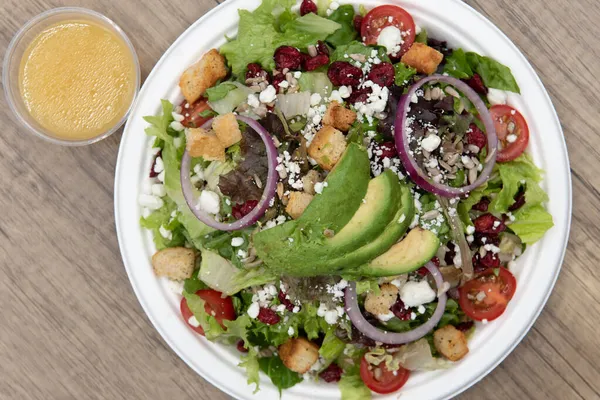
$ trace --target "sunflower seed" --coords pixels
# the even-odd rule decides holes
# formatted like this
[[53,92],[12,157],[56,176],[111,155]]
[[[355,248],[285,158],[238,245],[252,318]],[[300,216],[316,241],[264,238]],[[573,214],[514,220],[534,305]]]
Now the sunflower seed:
[[289,70],[288,68],[284,68],[282,71],[283,74],[286,75],[288,75],[286,74],[290,71]]
[[457,153],[451,153],[447,161],[448,165],[454,166],[456,163],[459,159],[460,155]]
[[422,153],[425,159],[426,159],[430,158],[430,154],[431,156],[430,152],[429,152],[425,150],[423,150]]
[[450,172],[451,172],[453,168],[450,165],[443,161],[439,161],[439,164],[446,170]]
[[436,87],[431,90],[431,99],[434,100],[438,100],[443,98],[444,97],[444,93],[441,88],[437,87]]
[[480,149],[478,146],[471,144],[470,143],[467,147],[467,149],[471,152],[476,154],[479,153]]
[[440,214],[441,213],[437,210],[431,210],[422,215],[421,219],[426,220],[431,220],[437,218]]
[[255,174],[253,176],[256,186],[260,189],[262,189],[263,185],[261,179],[257,176],[259,175]]
[[287,178],[287,170],[286,172],[285,168],[282,168],[278,170],[279,177],[282,179],[283,179]]
[[431,88],[427,88],[424,93],[424,94],[423,98],[427,101],[428,101],[432,100],[431,93]]
[[482,247],[484,246],[480,247],[479,252],[480,257],[485,257],[486,253],[486,251],[484,247]]
[[471,156],[471,160],[472,160],[475,166],[478,166],[480,163],[479,159],[475,158],[477,157]]
[[361,62],[362,63],[366,62],[366,56],[362,54],[351,54],[350,57],[352,59],[355,61]]
[[468,177],[469,183],[472,184],[476,181],[478,176],[478,172],[476,168],[473,168],[469,170]]
[[281,198],[282,200],[284,191],[284,186],[282,182],[279,182],[277,185],[277,194],[280,200]]
[[437,169],[427,168],[427,170],[430,176],[432,176],[432,177],[440,175],[442,173]]
[[312,45],[309,45],[307,48],[308,52],[311,57],[315,57],[319,54],[318,53],[316,46]]

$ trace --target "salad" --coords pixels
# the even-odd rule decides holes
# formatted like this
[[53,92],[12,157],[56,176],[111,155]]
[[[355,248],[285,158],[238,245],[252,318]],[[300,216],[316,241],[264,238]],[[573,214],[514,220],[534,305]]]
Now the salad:
[[176,105],[163,99],[160,115],[146,117],[154,159],[138,200],[142,208],[141,226],[152,231],[157,250],[152,259],[153,270],[181,296],[180,315],[190,328],[207,339],[237,347],[250,384],[259,390],[259,371],[264,372],[281,392],[307,379],[340,385],[342,399],[366,399],[374,393],[397,392],[416,371],[448,368],[468,355],[470,338],[479,324],[491,322],[503,314],[516,290],[515,260],[554,224],[544,206],[549,199],[540,185],[542,173],[527,153],[530,132],[525,117],[509,103],[521,92],[510,68],[489,57],[449,46],[442,38],[433,38],[401,6],[385,5],[368,10],[333,1],[320,1],[264,0],[255,11],[239,10],[239,35],[184,70],[179,83],[184,100]]

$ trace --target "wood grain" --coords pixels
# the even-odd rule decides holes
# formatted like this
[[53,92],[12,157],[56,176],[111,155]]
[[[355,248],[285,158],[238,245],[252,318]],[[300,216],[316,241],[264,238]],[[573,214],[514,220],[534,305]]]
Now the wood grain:
[[[15,121],[2,97],[0,104],[2,131],[0,138],[0,272],[0,399],[226,399],[225,395],[201,379],[170,350],[150,324],[132,292],[120,258],[113,219],[113,179],[120,134],[87,148],[51,147],[27,134]],[[535,67],[550,92],[564,128],[570,154],[573,177],[574,201],[573,228],[563,271],[546,308],[526,338],[498,368],[460,398],[464,399],[600,399],[600,346],[596,330],[600,316],[600,277],[596,239],[600,237],[600,129],[600,61],[600,3],[596,0],[466,0],[471,5],[492,20],[520,47]],[[212,0],[145,1],[91,0],[3,0],[0,5],[0,50],[3,55],[14,32],[31,17],[54,6],[75,5],[91,8],[108,15],[127,31],[139,54],[144,78],[164,51],[190,24],[218,3]]]

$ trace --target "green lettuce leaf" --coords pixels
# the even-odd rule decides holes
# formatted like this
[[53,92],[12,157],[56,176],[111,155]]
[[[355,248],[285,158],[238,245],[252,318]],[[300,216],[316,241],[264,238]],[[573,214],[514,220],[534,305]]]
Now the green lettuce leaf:
[[319,351],[320,356],[324,358],[325,364],[324,362],[323,369],[324,369],[328,366],[340,356],[343,352],[345,347],[345,343],[335,335],[334,331],[330,330],[326,335],[320,348]]
[[336,22],[328,20],[311,13],[299,18],[293,18],[288,11],[295,1],[286,0],[282,1],[269,0],[264,2],[253,13],[246,10],[239,10],[240,19],[237,38],[227,43],[221,47],[220,52],[226,57],[234,75],[240,77],[244,74],[247,64],[255,62],[261,64],[263,68],[270,71],[275,67],[273,56],[276,49],[282,45],[294,46],[303,50],[320,40],[324,40],[342,26]]
[[498,163],[496,168],[502,182],[502,189],[490,205],[491,209],[499,213],[507,213],[509,207],[515,203],[514,198],[522,185],[526,186],[526,200],[530,200],[535,201],[535,203],[530,203],[527,201],[527,206],[532,206],[547,201],[547,197],[543,191],[539,186],[539,183],[542,179],[542,171],[536,166],[528,155],[525,154],[512,161],[504,163]]
[[[197,242],[199,242],[203,236],[214,230],[201,222],[197,219],[189,208],[182,193],[180,179],[180,170],[181,160],[183,152],[174,145],[174,135],[181,135],[170,128],[170,124],[174,120],[172,116],[173,106],[168,100],[161,100],[162,106],[162,114],[155,116],[148,116],[143,118],[151,124],[145,131],[149,135],[158,137],[163,141],[162,155],[165,171],[165,179],[164,183],[167,195],[177,206],[178,214],[177,219],[184,229],[182,233],[192,243],[198,247]],[[160,241],[161,239],[155,236],[155,241]]]
[[506,66],[488,57],[482,56],[472,52],[470,52],[465,54],[470,67],[475,72],[480,75],[485,85],[489,88],[493,88],[518,93],[520,94],[520,89],[509,67]]
[[473,77],[473,72],[470,66],[465,53],[462,49],[458,49],[453,51],[451,55],[446,58],[446,63],[444,67],[444,72],[456,78],[461,79],[467,79]]
[[341,392],[341,400],[366,400],[371,399],[372,394],[370,389],[365,385],[361,378],[359,372],[351,374],[345,373],[342,377],[338,384]]
[[416,75],[417,71],[413,68],[406,65],[401,62],[394,65],[395,73],[395,84],[398,86],[404,86],[408,85],[412,77]]
[[240,269],[236,268],[231,262],[213,251],[203,250],[199,276],[202,281],[212,288],[228,295],[232,295],[247,287],[273,282],[278,278],[262,268]]
[[206,90],[206,95],[209,102],[214,102],[222,99],[226,97],[228,93],[237,87],[231,82],[223,82],[219,84]]
[[319,93],[322,98],[329,97],[333,89],[333,85],[329,79],[326,73],[322,72],[303,72],[298,81],[300,87],[300,91],[307,91],[311,93]]
[[426,29],[424,28],[422,28],[420,33],[416,35],[415,40],[415,42],[426,44],[427,44],[428,38],[428,33]]
[[205,337],[209,340],[214,340],[223,334],[224,330],[213,316],[206,312],[205,307],[205,301],[197,295],[188,293],[184,291],[183,295],[187,301],[188,306],[204,331]]
[[355,13],[353,5],[342,5],[330,15],[329,19],[338,23],[342,26],[331,35],[327,37],[326,42],[335,47],[346,44],[356,39],[358,35],[354,27],[354,22],[353,24]]
[[255,384],[255,388],[254,393],[257,393],[259,390],[260,378],[259,374],[260,368],[258,354],[254,347],[249,347],[248,353],[240,357],[241,362],[237,365],[240,367],[245,369],[248,378],[247,381],[248,385]]
[[274,385],[279,389],[280,393],[284,389],[290,388],[304,380],[301,375],[287,368],[283,363],[279,356],[273,356],[271,357],[260,358],[258,361],[260,368],[271,380]]
[[524,207],[513,214],[516,219],[509,226],[521,240],[524,244],[533,244],[542,238],[546,231],[553,227],[554,225],[552,216],[547,212],[543,206],[539,205]]

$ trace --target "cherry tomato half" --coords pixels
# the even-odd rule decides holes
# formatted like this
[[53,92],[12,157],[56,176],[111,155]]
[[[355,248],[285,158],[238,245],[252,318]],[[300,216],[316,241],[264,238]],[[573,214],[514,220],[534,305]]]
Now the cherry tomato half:
[[180,122],[184,127],[191,128],[195,128],[200,127],[207,121],[212,118],[212,116],[204,117],[200,115],[202,113],[211,109],[207,102],[204,98],[201,98],[194,103],[190,105],[187,101],[184,100],[181,105],[182,110],[181,113],[184,117],[184,120]]
[[502,162],[512,161],[521,155],[525,150],[528,145],[529,139],[529,130],[527,122],[520,112],[507,105],[496,105],[490,108],[490,113],[494,122],[497,134],[501,147],[498,154],[497,161]]
[[415,41],[416,33],[416,29],[414,21],[412,17],[407,11],[400,7],[392,5],[379,6],[371,10],[364,18],[361,27],[361,36],[365,44],[370,45],[376,44],[381,31],[386,27],[391,26],[395,26],[402,32],[404,41],[399,52],[395,57],[400,57],[409,50]]
[[[235,311],[231,297],[222,298],[222,293],[211,289],[204,289],[196,292],[195,294],[205,301],[205,311],[209,314],[215,317],[218,323],[224,328],[223,320],[234,320],[236,317]],[[202,335],[204,335],[204,331],[201,326],[195,327],[190,324],[189,320],[193,315],[192,311],[189,308],[185,297],[181,299],[180,310],[183,318],[190,328]]]
[[361,378],[367,387],[374,392],[381,394],[386,394],[394,392],[400,389],[407,381],[410,375],[410,371],[401,367],[398,371],[391,372],[386,368],[385,363],[382,363],[378,366],[373,366],[363,357],[361,361],[360,372]]
[[[517,283],[513,274],[503,267],[487,269],[475,278],[465,283],[459,290],[460,295],[459,302],[461,309],[471,318],[479,321],[486,320],[491,321],[499,317],[504,311],[508,303],[512,298],[516,290]],[[486,294],[482,299],[478,300],[478,296],[482,296],[481,293]]]

